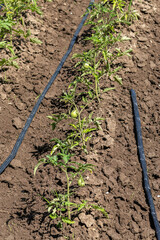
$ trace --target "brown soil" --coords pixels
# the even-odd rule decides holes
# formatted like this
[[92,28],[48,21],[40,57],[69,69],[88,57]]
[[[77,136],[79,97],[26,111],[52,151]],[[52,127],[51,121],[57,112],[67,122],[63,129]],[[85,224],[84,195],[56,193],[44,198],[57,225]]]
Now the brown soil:
[[[55,228],[54,222],[49,219],[45,205],[38,194],[47,195],[61,180],[61,176],[50,167],[42,168],[34,178],[33,171],[38,159],[47,154],[51,150],[50,139],[61,134],[64,130],[61,124],[55,132],[51,131],[50,121],[45,117],[62,110],[57,99],[72,80],[74,74],[72,70],[73,62],[70,57],[66,62],[60,74],[47,94],[38,111],[28,131],[16,157],[0,177],[0,240],[22,240],[77,239],[127,240],[138,239],[155,240],[156,238],[152,220],[144,191],[142,177],[142,170],[138,159],[133,120],[133,116],[130,95],[131,87],[136,91],[142,127],[143,139],[151,190],[158,218],[160,222],[160,181],[159,146],[160,142],[159,135],[160,114],[159,109],[160,97],[159,66],[160,18],[158,14],[160,10],[157,0],[136,1],[134,6],[140,13],[140,20],[123,30],[126,35],[131,37],[130,41],[125,44],[133,48],[132,59],[123,58],[124,68],[122,73],[123,81],[123,86],[116,85],[116,90],[103,95],[99,109],[95,113],[104,118],[103,131],[99,131],[90,143],[90,151],[88,156],[77,156],[77,160],[86,161],[97,166],[93,175],[86,175],[86,187],[79,190],[75,199],[86,200],[97,203],[105,208],[109,215],[109,220],[96,212],[87,213],[83,212],[75,218],[76,223],[72,226],[65,226],[62,232]],[[43,41],[42,45],[38,46],[21,39],[18,43],[21,50],[19,62],[20,70],[10,69],[6,72],[9,82],[1,82],[0,89],[0,133],[1,139],[0,143],[1,163],[8,157],[36,101],[37,96],[41,93],[51,77],[68,47],[73,34],[81,20],[80,16],[84,13],[89,1],[71,1],[53,0],[53,2],[40,1],[44,14],[42,18],[32,16],[28,14],[27,19],[33,34]],[[87,28],[85,26],[72,52],[82,52],[84,47],[81,38]],[[1,72],[1,77],[5,74]]]

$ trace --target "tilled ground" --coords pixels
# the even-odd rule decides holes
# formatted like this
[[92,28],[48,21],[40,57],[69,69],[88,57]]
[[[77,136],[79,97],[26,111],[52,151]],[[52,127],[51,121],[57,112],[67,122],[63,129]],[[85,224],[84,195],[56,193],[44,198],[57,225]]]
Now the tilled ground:
[[[123,30],[123,33],[132,39],[126,43],[126,48],[130,47],[134,50],[131,59],[123,58],[124,68],[122,73],[123,81],[123,86],[115,85],[117,90],[103,94],[99,109],[93,107],[94,114],[104,118],[103,130],[98,131],[89,144],[89,155],[77,155],[75,160],[95,164],[96,168],[94,174],[86,174],[86,187],[79,190],[76,195],[76,200],[87,200],[103,206],[109,214],[109,219],[104,218],[101,214],[94,212],[88,213],[82,212],[75,219],[76,223],[72,226],[65,226],[63,231],[58,231],[48,217],[45,205],[38,194],[47,194],[57,186],[63,177],[49,167],[41,169],[34,178],[33,171],[38,159],[50,152],[51,146],[49,140],[55,136],[63,134],[65,126],[61,125],[52,133],[50,123],[46,116],[63,110],[58,99],[62,92],[74,78],[73,61],[69,58],[42,103],[28,131],[16,157],[0,177],[0,228],[0,240],[60,239],[84,239],[125,240],[138,239],[155,240],[156,238],[150,213],[143,187],[142,172],[137,154],[130,90],[132,88],[136,91],[142,127],[143,139],[150,185],[159,222],[160,220],[160,183],[159,146],[160,142],[159,135],[159,126],[160,120],[159,116],[160,90],[159,74],[160,70],[159,49],[160,6],[156,0],[149,1],[135,1],[134,6],[140,13],[140,20]],[[26,20],[31,29],[33,34],[43,41],[43,45],[37,46],[21,39],[17,44],[21,50],[19,62],[20,70],[11,69],[7,71],[8,82],[1,82],[0,89],[0,133],[1,139],[0,143],[1,163],[5,160],[10,153],[36,101],[51,77],[68,47],[73,34],[81,20],[80,16],[84,13],[89,3],[88,1],[70,1],[53,0],[53,2],[40,1],[44,13],[43,17],[27,15]],[[85,48],[81,40],[88,27],[84,27],[78,40],[72,52],[81,52]],[[0,76],[4,76],[2,71]]]

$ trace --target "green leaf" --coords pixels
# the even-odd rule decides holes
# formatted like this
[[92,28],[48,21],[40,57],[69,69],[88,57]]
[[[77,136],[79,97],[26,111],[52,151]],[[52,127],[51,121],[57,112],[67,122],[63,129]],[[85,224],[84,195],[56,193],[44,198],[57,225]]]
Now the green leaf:
[[60,209],[61,212],[64,212],[68,209],[63,208]]
[[112,76],[111,75],[116,73],[123,67],[120,66],[116,68],[108,75]]
[[62,222],[58,222],[57,226],[56,224],[57,228],[62,228],[63,226],[62,227]]
[[85,207],[87,203],[88,202],[84,200],[83,203],[80,204],[77,210],[78,211],[79,211]]
[[82,100],[84,103],[87,103],[87,97],[86,99],[83,95]]
[[93,97],[93,93],[90,91],[88,91],[88,94],[91,99]]
[[134,51],[131,49],[129,49],[125,51],[124,54],[125,55],[129,56],[130,57],[132,56],[128,53],[130,53]]
[[68,206],[76,206],[76,204],[68,201],[65,201],[65,205]]
[[60,155],[62,155],[62,159],[63,159],[65,164],[67,164],[70,158],[70,155],[62,154]]
[[56,123],[54,122],[50,125],[52,125],[52,129],[53,131],[56,127]]
[[68,224],[74,224],[76,222],[74,221],[73,221],[66,217],[62,217],[62,221]]
[[76,129],[77,129],[77,126],[74,124],[70,124],[70,126],[71,126]]
[[80,142],[76,141],[77,142],[73,142],[75,143],[71,145],[71,149],[72,149],[77,146],[78,146]]
[[30,42],[38,44],[38,45],[42,44],[42,41],[37,38],[30,38]]
[[106,120],[104,119],[106,118],[97,117],[93,119],[95,120],[94,121]]
[[34,170],[34,177],[39,166],[45,162],[46,161],[45,157],[44,159],[41,159],[35,167]]
[[86,142],[91,139],[92,136],[89,136],[85,138],[85,142]]
[[44,201],[45,200],[48,204],[50,204],[49,200],[48,200],[44,197],[40,195]]
[[107,92],[111,90],[114,90],[116,88],[114,87],[112,88],[106,88],[102,91],[105,92]]
[[0,62],[0,66],[3,66],[6,62],[7,64],[7,61],[4,57]]
[[[53,204],[51,204],[48,208],[48,212],[50,212],[52,210],[53,206]],[[56,212],[56,208],[54,208],[52,212],[53,216]]]
[[126,36],[123,36],[121,39],[121,41],[127,41],[132,39]]
[[80,108],[83,109],[84,107],[85,106],[81,105]]
[[58,218],[58,215],[56,214],[52,214],[52,212],[49,216],[52,220]]
[[96,128],[89,128],[91,129],[87,128],[89,129],[85,129],[84,128],[83,133],[88,133],[96,130]]
[[53,120],[53,117],[51,116],[48,116],[46,117],[50,119]]
[[122,78],[117,75],[115,75],[114,78],[115,82],[116,80],[121,86],[122,84]]
[[60,146],[60,144],[55,144],[57,145],[54,145],[52,149],[50,154],[53,155],[53,154]]
[[69,169],[70,168],[76,171],[77,169],[78,168],[72,165],[69,165]]
[[5,48],[7,43],[6,41],[2,41],[1,43],[0,41],[0,48]]
[[12,46],[7,46],[7,48],[11,53],[12,55],[16,55],[15,54],[14,50]]
[[13,66],[17,68],[18,70],[19,66],[18,63],[14,61],[12,61],[11,64],[11,66]]
[[104,208],[100,207],[97,205],[91,204],[90,206],[95,209],[102,212],[106,218],[108,218],[108,214],[105,210]]

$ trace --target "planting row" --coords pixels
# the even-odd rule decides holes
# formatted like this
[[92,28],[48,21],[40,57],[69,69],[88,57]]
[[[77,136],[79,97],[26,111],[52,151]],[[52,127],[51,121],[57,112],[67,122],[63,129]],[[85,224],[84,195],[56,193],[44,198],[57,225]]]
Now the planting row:
[[87,44],[91,46],[89,50],[84,52],[72,55],[76,62],[74,68],[76,74],[74,79],[69,85],[67,91],[63,92],[60,101],[64,104],[66,111],[62,113],[47,117],[53,121],[51,123],[53,131],[62,120],[67,127],[63,138],[54,138],[50,141],[54,142],[51,152],[44,158],[40,159],[34,170],[35,175],[39,166],[48,164],[58,169],[65,178],[65,183],[66,189],[61,189],[54,190],[52,199],[48,199],[45,195],[40,197],[46,202],[50,218],[54,220],[58,228],[62,228],[63,223],[74,224],[74,216],[83,210],[95,209],[102,213],[106,217],[108,217],[106,210],[97,204],[83,200],[79,202],[74,201],[74,195],[77,187],[85,187],[84,173],[88,171],[92,173],[95,169],[95,165],[74,161],[74,155],[83,153],[88,154],[89,150],[87,146],[94,132],[101,129],[103,118],[96,116],[92,109],[93,105],[98,108],[101,103],[101,98],[102,94],[114,89],[112,82],[115,81],[122,85],[122,80],[118,73],[123,66],[118,63],[118,59],[125,55],[130,56],[132,49],[123,50],[117,46],[130,38],[121,34],[122,27],[127,24],[130,25],[138,16],[136,12],[132,10],[132,1],[125,2],[121,0],[115,1],[110,1],[104,0],[94,4],[91,10],[89,10],[89,18],[86,24],[89,26],[89,34],[84,40]]

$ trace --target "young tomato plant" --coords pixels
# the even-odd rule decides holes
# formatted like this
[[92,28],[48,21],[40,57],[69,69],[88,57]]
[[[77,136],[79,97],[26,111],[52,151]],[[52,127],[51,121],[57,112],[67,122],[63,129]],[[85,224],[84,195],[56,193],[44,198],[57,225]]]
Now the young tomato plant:
[[124,8],[126,7],[126,3],[121,0],[115,0],[113,1],[102,1],[94,4],[94,8],[90,11],[90,15],[89,19],[86,24],[92,25],[92,35],[86,38],[86,40],[91,42],[93,47],[89,50],[85,52],[79,54],[74,54],[73,57],[79,59],[79,60],[74,67],[79,67],[79,71],[81,75],[81,79],[83,79],[83,83],[87,86],[89,91],[94,95],[100,104],[100,99],[101,93],[115,88],[101,88],[101,80],[102,78],[114,80],[121,84],[122,84],[122,80],[117,73],[122,68],[119,63],[118,68],[115,63],[117,59],[125,55],[130,56],[130,52],[132,52],[132,49],[128,49],[124,51],[117,47],[117,43],[129,40],[131,39],[122,35],[116,31],[116,27],[124,23],[123,19],[121,15],[124,14]]
[[[89,140],[90,140],[92,136],[92,132],[101,129],[101,123],[100,121],[104,119],[100,117],[93,117],[93,111],[89,114],[87,113],[86,108],[89,108],[94,101],[95,96],[89,91],[82,92],[78,94],[76,90],[78,84],[83,84],[83,80],[82,82],[78,77],[78,80],[70,84],[68,92],[64,92],[61,98],[61,102],[62,100],[66,106],[66,109],[68,106],[68,112],[67,114],[61,113],[63,114],[52,114],[52,116],[48,116],[48,118],[52,120],[52,129],[54,130],[58,122],[59,122],[64,119],[68,119],[69,121],[69,127],[72,127],[67,135],[65,142],[67,143],[71,150],[72,150],[76,147],[80,147],[81,148],[87,153],[87,149],[86,145],[88,141]],[[56,147],[57,149],[57,144]]]
[[0,61],[0,67],[7,66],[13,66],[17,68],[18,68],[18,64],[15,60],[17,57],[15,53],[15,47],[13,43],[13,38],[14,40],[16,36],[22,36],[26,38],[30,36],[30,33],[29,28],[27,31],[25,24],[23,16],[24,12],[28,10],[41,14],[41,12],[38,6],[37,5],[37,0],[31,1],[33,0],[0,0],[1,11],[0,20],[0,48],[5,50],[8,56],[8,58],[2,58]]
[[[56,124],[61,120],[65,118],[66,119],[71,120],[71,122],[69,125],[71,128],[64,141],[69,147],[72,151],[78,148],[81,148],[85,153],[89,152],[87,151],[87,147],[86,145],[89,139],[90,140],[92,137],[92,132],[97,130],[100,129],[101,129],[101,123],[100,121],[104,119],[99,117],[92,118],[92,114],[94,113],[89,114],[87,117],[83,117],[81,116],[83,111],[83,109],[79,109],[76,105],[76,109],[72,110],[73,111],[69,114],[54,114],[51,116],[47,116],[53,121],[52,126],[52,128],[55,128]],[[59,147],[59,144],[56,143],[53,147],[52,152]],[[50,140],[56,142],[57,142],[58,139],[54,138]]]
[[[104,0],[97,3],[95,3],[93,8],[90,12],[90,17],[87,23],[92,26],[91,28],[92,34],[85,39],[92,44],[93,48],[85,52],[79,54],[75,54],[73,58],[79,59],[75,65],[75,70],[77,70],[77,75],[72,83],[68,86],[68,91],[64,92],[61,98],[67,109],[67,113],[54,114],[47,117],[52,120],[52,129],[54,130],[59,122],[66,119],[68,130],[63,140],[57,138],[53,138],[54,144],[51,153],[39,161],[34,170],[34,175],[41,164],[49,164],[62,172],[65,176],[66,190],[58,191],[54,191],[53,198],[52,200],[43,197],[47,204],[49,215],[53,220],[57,219],[59,228],[64,223],[72,224],[74,221],[73,217],[75,213],[79,213],[82,209],[86,209],[90,208],[98,210],[103,213],[105,217],[108,217],[107,213],[104,208],[94,204],[91,204],[84,200],[78,203],[74,201],[75,182],[77,187],[85,187],[85,180],[84,175],[86,171],[92,172],[94,169],[94,165],[86,163],[82,163],[72,160],[77,148],[83,149],[87,153],[86,143],[92,136],[92,132],[101,129],[101,117],[94,117],[93,104],[100,106],[101,93],[114,89],[113,87],[102,87],[101,82],[102,78],[107,80],[110,79],[122,84],[122,80],[117,73],[121,69],[121,65],[116,66],[115,61],[120,57],[126,55],[130,56],[131,48],[123,51],[118,47],[118,43],[129,40],[129,38],[122,36],[119,32],[120,27],[129,20],[129,12],[131,8],[131,1],[129,1],[128,9],[126,1],[120,0]],[[127,12],[123,11],[127,8]]]
[[[49,164],[56,168],[58,168],[61,172],[65,174],[66,184],[66,192],[62,191],[63,192],[59,192],[55,191],[53,195],[54,195],[52,200],[51,201],[43,197],[47,204],[49,215],[52,220],[57,219],[58,223],[57,225],[58,227],[62,227],[63,223],[72,224],[75,222],[72,218],[72,214],[79,213],[82,209],[87,208],[88,209],[90,208],[98,210],[103,213],[105,217],[108,217],[108,215],[104,208],[94,204],[90,204],[86,201],[84,199],[81,203],[76,203],[70,200],[74,197],[73,187],[75,187],[75,182],[77,182],[79,188],[80,187],[85,187],[84,174],[87,170],[88,171],[92,172],[94,169],[94,165],[85,163],[85,164],[80,163],[71,160],[71,156],[72,156],[68,151],[68,146],[67,146],[63,143],[60,141],[58,142],[59,146],[59,151],[55,150],[54,154],[52,155],[47,155],[46,158],[41,159],[35,167],[34,172],[35,175],[38,168],[41,164]],[[71,186],[72,188],[72,193],[71,190]]]

